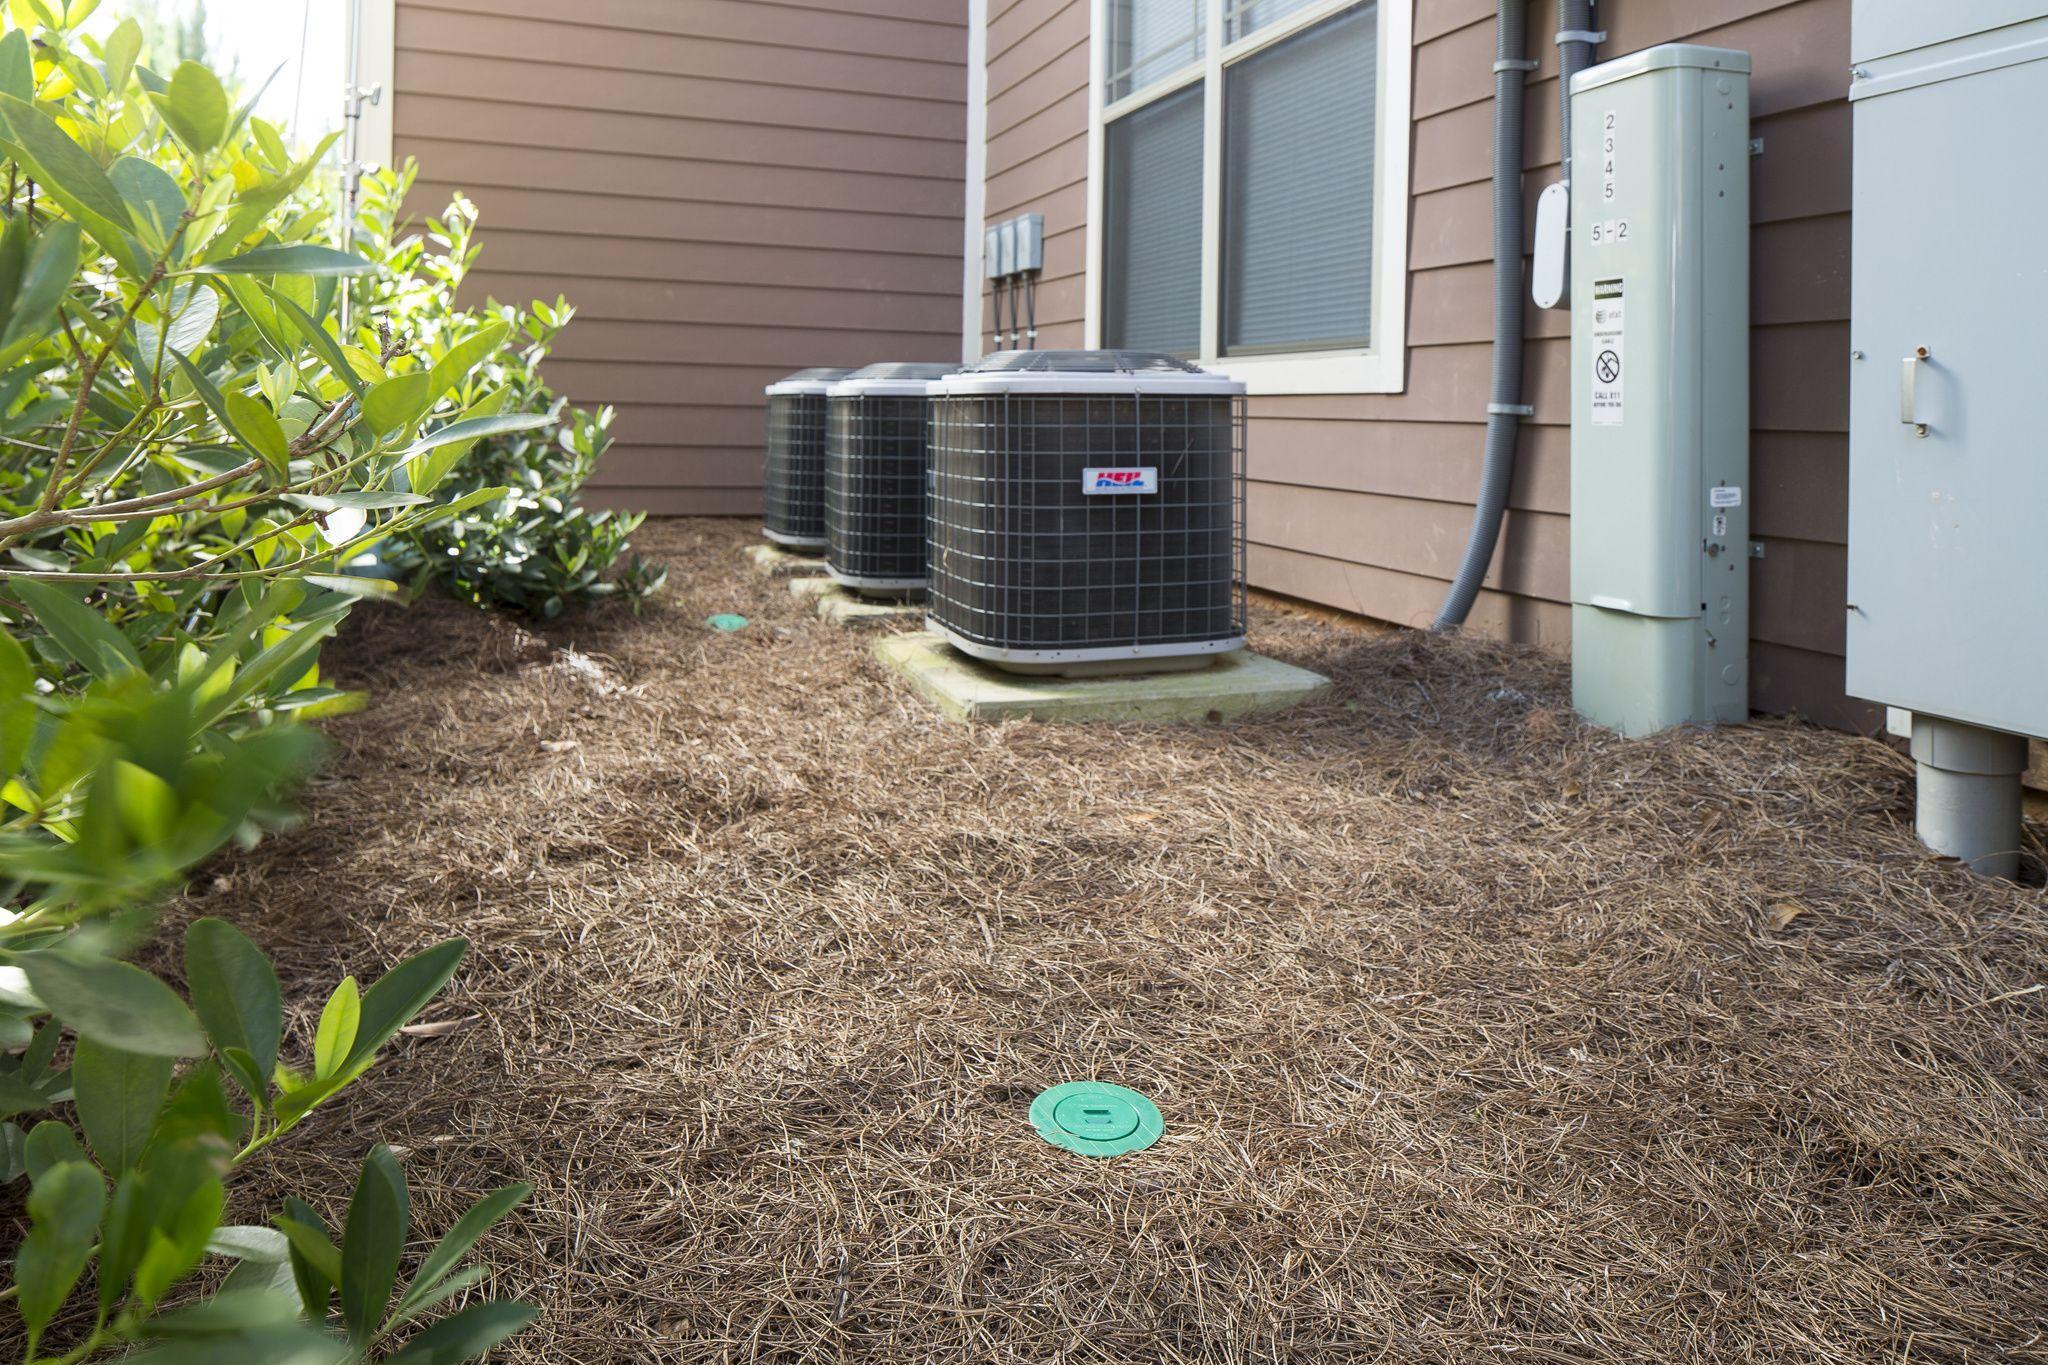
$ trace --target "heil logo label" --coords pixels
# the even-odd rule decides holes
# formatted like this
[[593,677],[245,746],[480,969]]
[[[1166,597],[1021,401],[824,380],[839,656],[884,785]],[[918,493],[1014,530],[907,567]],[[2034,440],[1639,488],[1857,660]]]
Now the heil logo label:
[[1082,478],[1083,492],[1088,495],[1111,494],[1135,494],[1152,493],[1158,491],[1158,471],[1156,467],[1093,467],[1084,469]]

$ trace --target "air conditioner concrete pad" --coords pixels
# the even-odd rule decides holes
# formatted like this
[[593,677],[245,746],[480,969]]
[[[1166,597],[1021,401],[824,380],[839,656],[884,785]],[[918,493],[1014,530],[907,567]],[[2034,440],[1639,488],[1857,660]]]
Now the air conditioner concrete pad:
[[934,634],[896,634],[875,642],[875,658],[950,719],[964,721],[996,721],[1016,718],[1084,722],[1198,722],[1287,707],[1311,697],[1330,685],[1322,675],[1245,650],[1221,657],[1213,667],[1201,671],[1089,679],[1036,678],[1013,675],[959,653]]
[[770,543],[761,543],[744,547],[744,553],[761,574],[780,577],[799,575],[823,574],[826,563],[822,556],[790,550]]
[[788,584],[791,594],[801,600],[814,600],[816,614],[827,623],[847,627],[875,626],[896,622],[922,623],[923,607],[918,603],[887,599],[872,599],[850,591],[829,577],[792,578]]

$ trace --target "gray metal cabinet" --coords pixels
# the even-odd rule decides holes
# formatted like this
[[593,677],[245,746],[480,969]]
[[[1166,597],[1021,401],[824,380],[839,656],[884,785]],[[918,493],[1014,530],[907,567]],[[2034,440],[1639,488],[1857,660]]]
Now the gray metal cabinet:
[[1860,0],[1854,11],[1854,247],[1847,683],[1850,694],[1931,716],[2021,735],[2048,735],[2048,366],[2048,5],[2035,0],[1926,4]]

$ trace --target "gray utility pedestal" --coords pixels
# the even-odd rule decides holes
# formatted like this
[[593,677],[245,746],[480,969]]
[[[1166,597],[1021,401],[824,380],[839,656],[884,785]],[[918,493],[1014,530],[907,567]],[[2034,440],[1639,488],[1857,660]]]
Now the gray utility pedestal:
[[1855,0],[1851,35],[1854,168],[1850,412],[1851,424],[1846,680],[1850,694],[1913,712],[1912,745],[1920,780],[1919,833],[1933,847],[2000,876],[2017,871],[2024,736],[2048,735],[2048,562],[2041,549],[2048,480],[2040,406],[2048,287],[2043,241],[2048,202],[2039,133],[2048,103],[2048,0],[1905,4],[1897,0]]
[[1741,722],[1748,717],[1749,559],[1749,57],[1738,51],[1676,43],[1634,53],[1577,74],[1572,89],[1574,179],[1571,189],[1572,390],[1571,575],[1574,708],[1590,721],[1635,737],[1675,725]]

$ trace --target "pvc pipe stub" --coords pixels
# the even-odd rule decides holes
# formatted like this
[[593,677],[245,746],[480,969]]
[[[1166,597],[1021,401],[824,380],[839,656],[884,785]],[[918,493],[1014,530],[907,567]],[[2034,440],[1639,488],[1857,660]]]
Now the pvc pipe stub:
[[1980,874],[2010,879],[2018,874],[2022,811],[2022,776],[2029,762],[2026,739],[1938,717],[1915,714],[1910,745],[1917,773],[1916,833],[1931,850],[1966,863]]

